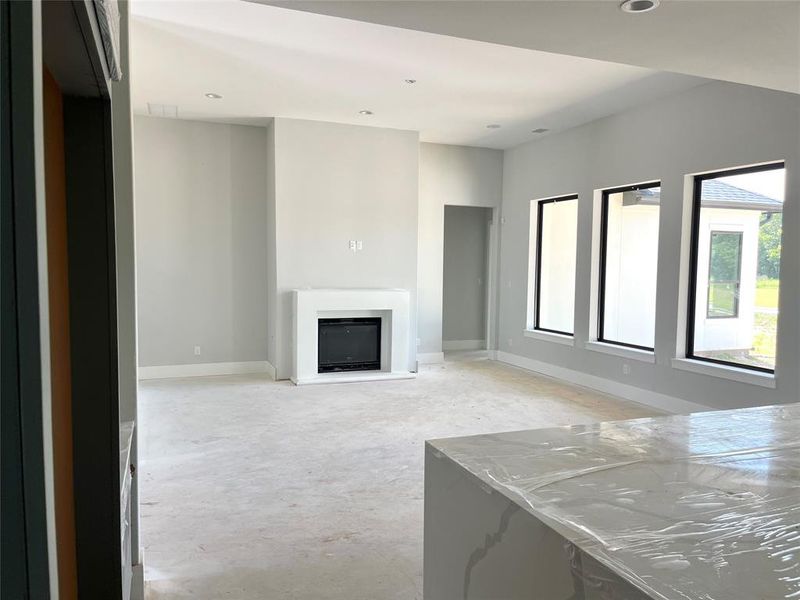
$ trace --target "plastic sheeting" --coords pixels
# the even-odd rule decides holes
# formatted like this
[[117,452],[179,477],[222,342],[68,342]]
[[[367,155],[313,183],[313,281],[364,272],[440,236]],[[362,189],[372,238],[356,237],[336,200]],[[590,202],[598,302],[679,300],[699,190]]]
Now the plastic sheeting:
[[97,16],[107,64],[111,81],[120,81],[122,77],[120,65],[120,17],[119,8],[117,0],[94,0],[95,11]]
[[764,600],[800,598],[800,403],[786,406],[725,411],[438,440],[428,442],[432,450],[446,456],[556,530],[578,548],[653,598],[689,600]]

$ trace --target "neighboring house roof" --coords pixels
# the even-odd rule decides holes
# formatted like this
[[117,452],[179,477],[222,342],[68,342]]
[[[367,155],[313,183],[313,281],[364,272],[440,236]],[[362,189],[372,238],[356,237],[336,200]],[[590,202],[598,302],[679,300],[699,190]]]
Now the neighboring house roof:
[[[722,208],[752,209],[767,212],[780,212],[784,206],[782,201],[728,184],[716,179],[708,179],[703,182],[702,193],[702,204],[707,207]],[[641,204],[655,203],[660,197],[660,188],[647,188],[633,192]]]
[[711,179],[703,181],[702,192],[702,203],[707,206],[718,206],[724,208],[751,208],[766,211],[781,211],[783,207],[783,202],[779,200],[734,186],[715,179]]

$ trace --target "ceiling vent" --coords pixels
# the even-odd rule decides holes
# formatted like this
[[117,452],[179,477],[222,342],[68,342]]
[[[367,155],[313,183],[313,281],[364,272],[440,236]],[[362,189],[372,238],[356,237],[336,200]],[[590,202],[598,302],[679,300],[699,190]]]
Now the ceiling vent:
[[177,118],[178,114],[178,109],[176,105],[168,105],[164,104],[148,103],[148,114],[152,116],[173,118]]

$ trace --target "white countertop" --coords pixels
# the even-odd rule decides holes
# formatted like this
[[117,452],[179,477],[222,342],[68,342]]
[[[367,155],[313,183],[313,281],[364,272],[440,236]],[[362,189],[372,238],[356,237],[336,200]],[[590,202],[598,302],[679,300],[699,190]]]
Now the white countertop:
[[652,597],[673,600],[768,600],[800,597],[800,403],[785,406],[698,413],[686,416],[663,417],[428,441],[430,448],[454,461],[485,484],[506,496]]

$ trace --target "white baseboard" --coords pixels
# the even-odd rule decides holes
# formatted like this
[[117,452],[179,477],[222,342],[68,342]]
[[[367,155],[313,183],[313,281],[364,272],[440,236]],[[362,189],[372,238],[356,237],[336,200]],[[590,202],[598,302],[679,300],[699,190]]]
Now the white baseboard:
[[417,364],[427,364],[444,363],[444,352],[429,352],[427,353],[417,353],[416,357],[417,361]]
[[130,595],[130,600],[144,600],[144,565],[140,563],[132,566],[132,577]]
[[444,351],[453,350],[481,350],[486,349],[486,340],[451,340],[447,341],[443,341],[442,346]]
[[502,351],[497,351],[495,360],[541,374],[559,380],[652,407],[673,414],[685,414],[702,411],[709,411],[709,407],[666,395],[563,367]]
[[264,361],[266,367],[266,371],[267,373],[273,381],[277,381],[277,373],[276,369],[274,365],[268,361]]
[[246,362],[230,362],[156,366],[138,367],[138,380],[172,378],[241,374],[260,373],[269,374],[274,380],[274,368],[268,361],[250,361]]

